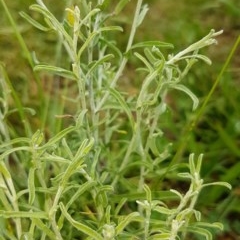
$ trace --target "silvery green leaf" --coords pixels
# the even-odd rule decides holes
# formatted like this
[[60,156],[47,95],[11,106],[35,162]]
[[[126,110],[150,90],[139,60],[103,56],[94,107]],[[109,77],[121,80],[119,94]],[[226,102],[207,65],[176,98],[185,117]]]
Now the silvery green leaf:
[[158,206],[154,207],[153,211],[159,212],[159,213],[167,215],[171,215],[176,213],[176,210],[174,209],[169,209],[161,206]]
[[61,76],[68,79],[76,80],[76,77],[74,73],[70,71],[63,68],[58,67],[54,66],[45,65],[41,64],[34,66],[34,71],[44,71]]
[[89,45],[93,40],[94,38],[98,33],[99,32],[92,32],[87,38],[79,50],[77,55],[79,60],[83,52]]
[[153,68],[147,59],[140,54],[136,52],[133,54],[138,58],[144,63],[150,73],[151,72],[154,70]]
[[204,236],[206,240],[212,240],[212,235],[210,231],[206,229],[198,227],[193,226],[192,228],[192,226],[190,227],[189,225],[188,230],[190,232],[192,232],[199,235]]
[[200,221],[201,219],[201,212],[199,211],[194,210],[194,214],[197,221]]
[[27,14],[26,13],[21,11],[20,14],[21,16],[31,24],[38,29],[42,31],[47,31],[51,30],[51,28],[44,26],[38,22],[36,21]]
[[168,43],[159,41],[143,41],[145,42],[140,42],[133,45],[130,50],[133,49],[138,48],[153,47],[153,46],[163,48],[173,48],[173,44]]
[[140,215],[138,212],[133,212],[128,215],[122,218],[119,222],[115,229],[116,231],[116,235],[120,234],[124,229],[130,222],[138,220]]
[[[11,179],[11,175],[4,162],[2,160],[0,163],[0,171],[1,175],[3,175],[6,180]],[[5,183],[4,184],[5,186]]]
[[116,90],[112,88],[110,88],[109,91],[110,93],[118,102],[120,104],[127,115],[129,119],[132,129],[134,129],[134,120],[132,115],[131,110],[126,102],[120,93]]
[[35,11],[41,13],[44,17],[45,22],[49,25],[49,27],[56,31],[57,31],[62,34],[70,46],[73,44],[71,36],[67,33],[63,26],[55,17],[46,7],[43,3],[43,5],[41,5],[34,4],[30,6],[30,9]]
[[11,154],[17,151],[27,151],[31,152],[31,148],[27,146],[20,146],[22,147],[17,147],[9,149],[5,151],[0,156],[0,161],[2,160],[10,154]]
[[74,227],[78,230],[82,232],[88,236],[92,237],[92,239],[99,240],[104,240],[102,236],[96,231],[92,228],[82,223],[78,222],[72,218],[70,214],[67,211],[67,210],[62,202],[59,205],[61,210],[63,214],[66,218],[72,225]]
[[31,221],[44,233],[48,236],[49,236],[49,239],[55,239],[56,237],[56,236],[52,230],[44,223],[43,222],[40,218],[31,218]]
[[96,61],[91,63],[88,67],[89,70],[88,71],[86,75],[86,78],[100,65],[105,62],[115,57],[114,56],[113,54],[108,54],[106,55],[100,59]]
[[171,192],[177,195],[180,199],[181,201],[183,197],[181,193],[174,189],[170,189]]
[[49,140],[47,143],[40,147],[41,148],[48,148],[48,147],[53,145],[57,142],[59,141],[65,136],[69,133],[75,130],[76,129],[75,126],[71,126],[69,127],[64,129],[58,133],[50,139]]
[[34,181],[35,176],[35,172],[36,168],[30,168],[29,172],[28,181],[28,183],[29,197],[28,201],[30,205],[32,205],[35,199],[35,179]]
[[215,182],[211,183],[203,184],[203,187],[212,186],[213,185],[222,186],[226,187],[231,190],[232,188],[232,187],[229,183],[225,182]]
[[171,234],[169,233],[161,233],[157,234],[154,234],[147,239],[149,240],[169,240],[171,238]]
[[193,103],[193,110],[196,110],[197,106],[198,108],[199,101],[195,94],[193,94],[193,93],[190,89],[185,86],[181,84],[174,84],[170,86],[171,88],[179,90],[184,92],[185,93],[192,99]]
[[144,184],[144,188],[143,186],[145,193],[146,191],[146,197],[148,202],[151,203],[152,202],[152,198],[151,191],[147,184]]
[[195,60],[199,59],[203,61],[209,65],[213,64],[212,63],[212,62],[209,58],[204,55],[198,54],[194,55],[194,54],[192,55],[187,55],[182,57],[177,60],[180,61],[178,60],[191,59],[197,59]]
[[223,230],[224,228],[223,224],[219,222],[207,223],[209,222],[197,222],[193,225],[199,227],[201,227],[206,228],[204,227],[212,228],[216,228],[220,230]]
[[178,173],[177,175],[180,177],[190,179],[192,179],[192,175],[189,173]]
[[41,130],[37,130],[33,135],[31,139],[31,142],[33,146],[38,146],[42,143],[44,139],[44,135],[42,131]]
[[49,219],[49,217],[47,213],[45,212],[34,212],[26,211],[28,212],[22,211],[8,211],[0,210],[0,217],[7,218],[25,218],[30,219],[34,218],[45,219]]
[[197,53],[196,58],[200,59],[209,65],[213,64],[212,63],[212,62],[207,56],[199,54],[198,55]]
[[143,5],[137,20],[137,28],[142,23],[145,17],[145,16],[149,9],[147,4],[146,4],[144,5]]
[[119,31],[123,32],[123,28],[119,26],[106,26],[108,27],[103,27],[98,30],[99,32],[112,31]]

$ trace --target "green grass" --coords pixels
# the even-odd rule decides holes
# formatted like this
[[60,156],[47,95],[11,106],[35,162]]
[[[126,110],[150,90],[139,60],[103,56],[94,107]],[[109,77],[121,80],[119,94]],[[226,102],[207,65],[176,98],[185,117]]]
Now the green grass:
[[[152,0],[148,2],[150,9],[136,33],[133,44],[144,41],[159,40],[159,47],[161,54],[155,52],[145,43],[124,55],[131,47],[130,34],[134,32],[131,28],[136,1],[129,2],[120,13],[107,22],[110,31],[95,34],[87,43],[88,29],[84,24],[77,48],[83,50],[80,60],[75,58],[75,49],[70,39],[65,42],[70,48],[66,51],[58,34],[74,36],[71,24],[72,10],[64,11],[66,7],[72,8],[68,0],[57,5],[49,1],[44,2],[61,24],[67,13],[70,17],[64,26],[67,32],[63,32],[61,25],[55,22],[56,31],[43,32],[36,29],[17,13],[23,10],[40,23],[46,25],[42,17],[43,12],[30,11],[28,7],[35,2],[29,1],[14,1],[7,4],[7,9],[0,3],[0,10],[5,13],[0,17],[1,28],[0,35],[1,61],[1,116],[0,217],[0,239],[177,239],[177,235],[183,239],[210,239],[209,231],[216,239],[226,237],[236,239],[239,234],[239,179],[240,167],[238,163],[239,155],[239,74],[238,60],[239,42],[236,19],[240,14],[238,1],[215,0],[210,3],[179,1]],[[167,55],[171,52],[175,55],[207,34],[213,28],[217,30],[224,29],[224,33],[217,37],[218,44],[201,49],[200,53],[208,56],[214,62],[210,66],[200,61],[194,65],[181,82],[185,87],[174,85],[161,85],[161,77],[168,79],[167,72],[179,80],[185,66],[184,60],[166,66],[161,63],[168,63]],[[202,184],[219,183],[226,186],[225,181],[232,185],[232,192],[221,186],[213,186],[206,188]],[[81,17],[86,16],[88,7],[83,2],[78,4],[81,10]],[[119,1],[113,1],[104,11],[111,12]],[[96,46],[94,42],[98,36],[108,41]],[[198,103],[193,94],[199,98],[199,108],[192,112],[193,105]],[[213,222],[223,222],[224,231],[217,230],[220,226]],[[99,22],[93,17],[87,20],[97,26]],[[122,27],[125,33],[116,30],[111,25]],[[109,40],[116,40],[116,45],[106,45]],[[174,49],[169,48],[163,41],[174,44]],[[205,156],[201,165],[201,152]],[[145,67],[145,72],[135,70]],[[194,57],[189,55],[190,64]],[[70,68],[73,62],[76,68]],[[81,47],[86,43],[86,50]]]

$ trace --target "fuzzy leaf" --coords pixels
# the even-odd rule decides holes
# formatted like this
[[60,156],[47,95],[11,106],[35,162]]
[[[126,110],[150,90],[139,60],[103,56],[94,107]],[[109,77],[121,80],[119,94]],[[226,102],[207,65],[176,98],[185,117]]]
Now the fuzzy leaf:
[[77,78],[74,73],[70,71],[63,68],[58,67],[54,66],[45,65],[41,64],[34,66],[34,71],[44,71],[48,72],[52,74],[57,74],[55,75],[61,76],[67,79],[76,80]]
[[0,155],[0,161],[2,160],[9,155],[17,151],[24,151],[22,150],[30,152],[31,150],[31,148],[26,146],[22,146],[24,147],[18,147],[6,150],[5,152]]
[[188,231],[192,232],[199,235],[204,236],[206,240],[212,240],[212,235],[210,231],[206,229],[198,227],[188,227]]
[[129,223],[133,221],[137,221],[139,218],[140,214],[138,212],[134,212],[121,219],[120,221],[118,225],[117,224],[115,231],[116,229],[116,235],[120,234]]
[[26,218],[30,219],[34,218],[45,219],[49,219],[49,217],[47,213],[45,212],[32,212],[16,211],[8,211],[0,210],[0,217],[7,218]]
[[153,46],[163,48],[173,48],[173,45],[169,43],[158,41],[143,41],[145,42],[141,42],[133,45],[130,50],[137,48],[140,48],[153,47]]
[[48,227],[50,226],[46,226],[39,218],[31,218],[31,221],[44,233],[51,239],[55,239],[56,237],[56,236],[53,231]]
[[158,233],[160,234],[155,234],[149,237],[148,240],[169,240],[171,236],[171,234],[169,233]]
[[61,210],[63,214],[66,218],[72,225],[73,227],[89,236],[94,239],[99,240],[104,240],[102,236],[97,232],[91,228],[84,224],[76,221],[70,216],[62,202],[59,205]]
[[181,84],[174,84],[170,86],[171,88],[179,90],[184,92],[185,93],[192,99],[193,103],[193,110],[196,110],[197,106],[198,108],[199,101],[195,94],[193,94],[193,92],[188,88]]
[[151,203],[152,201],[151,191],[149,187],[147,186],[149,185],[144,184],[144,188],[143,186],[145,193],[146,191],[146,196],[148,203]]
[[168,215],[172,215],[172,214],[176,213],[176,210],[172,209],[167,209],[169,208],[158,206],[156,206],[153,210],[162,214]]
[[112,31],[119,31],[123,32],[123,28],[119,26],[106,26],[108,27],[103,27],[98,30],[99,32]]
[[107,61],[110,59],[114,58],[114,55],[112,54],[108,54],[106,55],[97,61],[96,62],[92,62],[89,66],[89,69],[86,75],[86,79],[88,76],[89,75],[98,67],[98,66]]
[[64,136],[71,132],[75,130],[75,127],[73,126],[69,126],[71,127],[66,128],[60,132],[55,135],[55,136],[50,139],[49,140],[46,144],[40,147],[41,148],[46,148],[53,145],[57,142],[61,140]]
[[102,44],[103,42],[103,46],[108,46],[108,48],[114,52],[115,59],[117,57],[120,59],[122,59],[123,55],[121,51],[116,46],[114,43],[115,42],[107,41],[109,39],[101,38],[99,40]]
[[49,26],[51,28],[56,31],[57,31],[62,34],[67,41],[70,47],[71,45],[72,47],[72,39],[68,33],[66,31],[63,26],[55,17],[46,7],[44,4],[38,5],[39,4],[34,4],[30,6],[30,9],[40,13],[45,17],[45,21]]
[[21,11],[20,14],[20,15],[32,25],[36,28],[42,31],[47,31],[51,30],[51,28],[44,26],[38,22],[36,21],[27,14],[26,13]]
[[92,41],[94,37],[99,33],[97,32],[92,32],[84,42],[80,49],[79,50],[77,55],[78,57],[79,60],[83,52],[89,45]]
[[148,59],[147,59],[143,56],[136,52],[133,54],[144,63],[148,70],[148,72],[152,73],[154,70],[150,63],[149,63]]
[[28,201],[30,205],[32,205],[35,199],[35,179],[34,181],[35,175],[35,170],[37,169],[33,168],[30,168],[29,172],[28,181],[28,183],[29,197]]
[[215,185],[219,186],[223,186],[228,188],[230,191],[232,188],[232,187],[229,183],[225,182],[215,182],[211,183],[203,184],[203,187],[211,186]]
[[134,122],[132,114],[130,109],[125,100],[120,93],[116,90],[112,88],[109,89],[111,95],[116,99],[126,113],[129,119],[132,129],[134,129]]
[[146,3],[145,5],[143,5],[138,17],[137,22],[137,27],[141,25],[145,17],[147,12],[148,12],[149,9]]

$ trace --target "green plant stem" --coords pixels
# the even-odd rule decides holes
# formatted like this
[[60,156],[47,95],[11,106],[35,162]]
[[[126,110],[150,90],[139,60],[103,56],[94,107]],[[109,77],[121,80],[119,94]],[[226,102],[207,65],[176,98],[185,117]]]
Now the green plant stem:
[[[126,51],[127,53],[130,49],[133,43],[133,42],[137,27],[138,27],[138,20],[141,9],[142,4],[143,0],[138,0],[136,7],[135,13],[131,30],[126,49],[125,53]],[[125,56],[123,56],[123,58],[117,72],[116,72],[115,76],[112,81],[110,85],[110,88],[114,88],[124,69],[128,60],[129,59]],[[97,106],[96,108],[96,112],[98,112],[101,108],[109,96],[110,94],[108,90],[102,98],[100,102]]]
[[[95,140],[95,144],[97,145],[99,140],[99,130],[98,126],[99,118],[99,112],[97,112],[95,111],[96,107],[96,103],[95,101],[97,100],[96,93],[94,87],[94,83],[95,79],[92,77],[91,79],[89,76],[89,78],[85,80],[88,82],[89,102],[91,110],[90,115],[91,113],[91,117],[93,134]],[[93,48],[94,50],[93,42],[91,42],[88,48],[88,61],[90,64],[93,60]],[[98,31],[99,27],[99,22],[101,22],[102,21],[101,16],[101,14],[98,14],[94,23],[93,29],[93,33],[94,32]],[[98,50],[99,59],[101,59],[101,53],[101,49]],[[91,26],[91,23],[92,19],[90,16],[89,21],[89,26]],[[101,85],[100,88],[99,90],[103,89]],[[99,74],[99,78],[101,78],[101,74]],[[97,79],[97,81],[100,81],[100,79]],[[90,34],[90,29],[89,31],[89,36]],[[104,52],[102,55],[103,56],[104,56]]]
[[56,222],[56,214],[59,202],[59,200],[61,196],[64,189],[64,187],[59,185],[58,190],[54,199],[53,205],[52,205],[50,210],[49,211],[49,217],[53,230],[56,235],[56,239],[59,240],[63,240],[59,231],[59,229]]

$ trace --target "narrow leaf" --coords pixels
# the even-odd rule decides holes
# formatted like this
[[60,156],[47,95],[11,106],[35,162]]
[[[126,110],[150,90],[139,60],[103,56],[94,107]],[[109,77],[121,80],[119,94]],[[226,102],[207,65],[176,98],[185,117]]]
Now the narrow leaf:
[[89,140],[85,139],[83,142],[75,155],[74,160],[80,158],[78,157],[84,156],[89,153],[89,152],[92,148],[94,144],[94,138],[92,138]]
[[188,227],[188,231],[192,232],[196,234],[204,236],[206,240],[212,240],[212,235],[210,231],[209,230],[197,227]]
[[29,195],[29,199],[28,201],[30,205],[32,205],[35,199],[35,179],[34,181],[35,173],[35,168],[30,168],[29,172],[28,183]]
[[195,94],[193,94],[193,92],[189,89],[183,85],[181,84],[175,84],[170,86],[171,88],[179,90],[184,92],[185,93],[192,99],[193,103],[193,110],[196,110],[197,106],[198,108],[199,101]]
[[75,80],[77,79],[74,73],[70,71],[59,67],[46,65],[41,64],[34,66],[34,71],[44,71],[49,72],[53,74],[55,74],[59,76],[61,76],[65,78]]
[[114,43],[115,42],[108,41],[108,39],[102,38],[100,38],[99,41],[103,42],[103,46],[108,46],[108,48],[112,50],[115,54],[114,55],[116,58],[116,54],[118,58],[121,59],[122,59],[122,55],[123,55],[121,51],[118,49]]
[[106,55],[100,59],[98,61],[94,62],[92,66],[89,66],[89,69],[86,75],[87,78],[98,66],[112,58],[114,58],[114,55],[112,54],[108,54]]
[[98,30],[99,32],[110,31],[119,31],[123,32],[123,28],[119,26],[109,26],[107,27],[103,27]]
[[53,233],[53,231],[48,227],[50,226],[46,226],[39,218],[32,218],[31,221],[44,233],[51,239],[53,240],[57,238],[56,237],[55,233]]
[[25,150],[26,151],[31,151],[31,148],[29,147],[24,146],[22,147],[18,147],[7,150],[2,154],[0,156],[0,162],[2,160],[9,155],[14,152],[19,151]]
[[222,231],[223,229],[224,231],[224,227],[222,223],[218,222],[209,223],[207,222],[197,222],[193,225],[195,226],[203,228],[216,228]]
[[26,13],[21,11],[20,13],[20,17],[21,16],[26,20],[32,25],[38,29],[42,31],[47,31],[52,30],[48,27],[44,26],[38,22],[36,21],[27,14]]
[[146,3],[145,5],[143,5],[140,13],[137,20],[137,27],[142,24],[143,21],[145,17],[147,12],[148,12],[149,9]]
[[44,15],[42,16],[45,16],[45,20],[48,25],[49,23],[49,27],[53,28],[56,32],[57,31],[63,35],[67,41],[69,46],[72,46],[72,39],[68,33],[66,31],[63,26],[55,17],[46,7],[44,4],[40,5],[36,4],[34,4],[30,6],[30,9],[40,13]]
[[133,54],[142,61],[145,65],[150,73],[154,71],[153,67],[151,65],[147,59],[138,53],[136,52]]
[[73,226],[73,227],[91,237],[94,239],[99,240],[104,240],[102,236],[94,230],[86,225],[76,221],[69,215],[65,207],[62,202],[59,205],[61,210],[63,214],[66,218]]
[[139,218],[140,214],[137,212],[133,212],[122,219],[116,228],[116,235],[120,234],[129,223],[133,221],[137,221]]
[[148,203],[151,203],[152,201],[151,191],[149,187],[147,186],[149,185],[144,184],[144,188],[143,186],[145,193],[146,191],[146,196]]
[[203,187],[211,186],[215,185],[219,186],[223,186],[228,188],[230,191],[232,188],[232,187],[229,183],[225,182],[215,182],[211,183],[203,184]]
[[166,48],[172,48],[174,47],[173,44],[168,43],[159,41],[143,41],[145,42],[141,42],[133,45],[130,50],[137,48],[138,48],[154,47],[155,45],[155,47]]
[[98,33],[99,32],[92,32],[85,41],[83,45],[81,47],[78,52],[78,58],[79,60],[83,52],[89,45],[93,39]]
[[47,219],[49,218],[48,214],[45,212],[32,212],[16,211],[6,211],[0,210],[0,217],[7,218],[26,218],[33,219],[31,218]]
[[130,109],[127,104],[125,100],[120,93],[116,90],[112,88],[109,89],[111,95],[115,98],[122,107],[123,109],[126,113],[129,119],[132,129],[134,129],[134,122],[132,114]]
[[21,137],[20,138],[16,138],[4,143],[1,143],[0,147],[3,148],[1,149],[14,145],[12,144],[22,143],[20,144],[25,143],[30,143],[30,139],[29,138]]
[[73,126],[69,126],[71,127],[66,128],[60,132],[58,133],[53,137],[44,145],[41,147],[39,148],[46,148],[53,145],[60,140],[66,135],[71,132],[75,130],[75,127]]
[[96,184],[96,182],[94,181],[90,181],[88,182],[87,182],[81,185],[74,195],[69,199],[67,204],[66,206],[67,210],[74,202],[74,201],[78,199],[80,195],[89,190],[90,192],[90,189],[94,187]]
[[176,210],[172,209],[164,208],[166,207],[156,206],[153,210],[162,214],[168,215],[172,215],[172,214],[176,213]]

